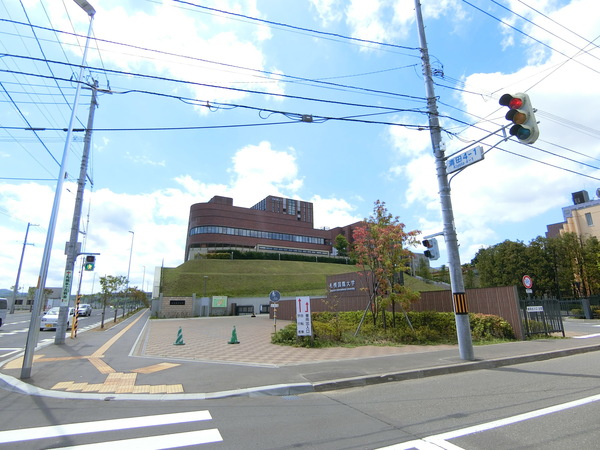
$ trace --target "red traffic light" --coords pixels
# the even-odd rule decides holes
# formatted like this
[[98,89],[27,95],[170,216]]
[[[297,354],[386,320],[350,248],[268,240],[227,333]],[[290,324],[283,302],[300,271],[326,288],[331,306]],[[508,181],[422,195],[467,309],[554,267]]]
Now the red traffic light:
[[537,139],[539,135],[539,130],[532,106],[528,95],[523,93],[518,93],[514,95],[508,94],[503,94],[499,100],[499,104],[503,106],[507,106],[510,110],[506,113],[505,118],[514,124],[509,131],[511,135],[516,136],[521,143],[530,144],[534,143]]

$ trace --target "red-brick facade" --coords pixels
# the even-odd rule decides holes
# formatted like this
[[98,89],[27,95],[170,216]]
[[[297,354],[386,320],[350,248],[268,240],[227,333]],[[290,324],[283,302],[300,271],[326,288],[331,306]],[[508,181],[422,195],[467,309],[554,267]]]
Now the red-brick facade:
[[342,234],[351,242],[353,229],[358,223],[331,229],[315,229],[313,225],[313,203],[272,196],[266,198],[251,208],[233,206],[233,199],[227,197],[215,196],[209,202],[193,204],[190,209],[186,247],[185,260],[193,259],[196,255],[215,251],[248,250],[287,253],[295,253],[318,256],[328,256],[332,254],[336,236]]

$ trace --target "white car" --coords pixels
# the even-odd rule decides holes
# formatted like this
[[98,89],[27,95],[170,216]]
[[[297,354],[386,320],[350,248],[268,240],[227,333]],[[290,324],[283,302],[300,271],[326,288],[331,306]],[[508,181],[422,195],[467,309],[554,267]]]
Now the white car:
[[89,317],[91,315],[92,311],[91,305],[87,304],[80,304],[78,308],[78,315],[81,316],[85,316]]
[[[59,307],[54,307],[49,310],[41,317],[40,328],[41,331],[46,330],[55,330],[57,325],[59,313]],[[70,329],[72,324],[72,317],[74,314],[74,308],[69,306],[69,316],[67,325],[67,329]]]

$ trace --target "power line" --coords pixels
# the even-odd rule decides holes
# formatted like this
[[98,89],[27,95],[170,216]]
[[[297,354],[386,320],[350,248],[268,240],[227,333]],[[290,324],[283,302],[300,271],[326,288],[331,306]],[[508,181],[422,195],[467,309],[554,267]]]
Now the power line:
[[[338,38],[354,42],[365,44],[370,44],[397,49],[408,50],[420,52],[420,47],[411,47],[363,39],[347,36],[341,34],[321,31],[292,25],[280,22],[276,22],[258,18],[242,14],[218,9],[181,0],[173,0],[174,2],[183,4],[197,8],[222,14],[241,18],[274,26],[276,26],[293,30],[306,32],[318,35]],[[420,55],[415,56],[420,57]]]

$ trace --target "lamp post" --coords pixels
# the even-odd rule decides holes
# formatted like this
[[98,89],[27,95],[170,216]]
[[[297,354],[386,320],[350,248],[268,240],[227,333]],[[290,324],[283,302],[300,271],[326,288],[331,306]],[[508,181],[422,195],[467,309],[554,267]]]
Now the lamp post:
[[72,109],[59,172],[48,230],[40,270],[38,285],[35,296],[27,339],[25,349],[21,374],[21,379],[26,379],[31,376],[31,372],[34,350],[38,340],[40,317],[43,304],[43,294],[46,282],[57,219],[66,171],[67,159],[71,143],[73,127],[75,121],[81,86],[81,82],[86,61],[90,38],[92,33],[93,20],[96,12],[94,8],[85,0],[74,0],[76,4],[86,12],[90,19],[81,65],[76,86],[75,96]]
[[128,268],[127,277],[127,290],[129,287],[129,281],[131,264],[134,236],[135,235],[134,231],[129,230],[131,231],[128,232],[132,234],[131,238],[131,242],[130,251]]
[[25,250],[27,243],[28,234],[30,226],[39,226],[35,224],[28,223],[27,226],[23,245],[22,252],[19,265],[15,284],[13,292],[13,300],[10,309],[10,314],[13,314],[15,310],[16,298],[18,291],[21,270],[24,257]]

